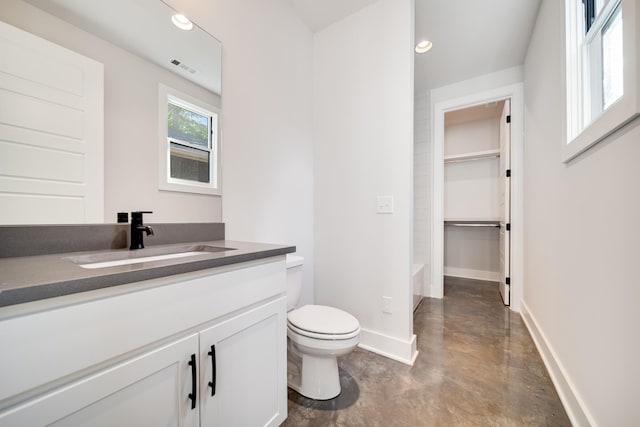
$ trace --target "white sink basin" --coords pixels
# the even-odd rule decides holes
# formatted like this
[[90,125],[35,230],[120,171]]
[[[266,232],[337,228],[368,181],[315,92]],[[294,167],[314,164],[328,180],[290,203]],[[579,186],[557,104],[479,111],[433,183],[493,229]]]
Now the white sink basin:
[[184,246],[178,246],[160,247],[130,251],[120,251],[76,256],[67,258],[84,269],[95,269],[127,265],[132,265],[151,262],[207,255],[218,252],[233,250],[233,248],[216,247],[205,245],[188,245]]
[[193,256],[197,255],[201,255],[206,252],[185,252],[183,253],[178,253],[146,257],[130,259],[124,259],[112,261],[96,262],[95,263],[79,264],[81,268],[93,269],[110,267],[124,265],[136,264],[140,263],[156,261],[179,258]]

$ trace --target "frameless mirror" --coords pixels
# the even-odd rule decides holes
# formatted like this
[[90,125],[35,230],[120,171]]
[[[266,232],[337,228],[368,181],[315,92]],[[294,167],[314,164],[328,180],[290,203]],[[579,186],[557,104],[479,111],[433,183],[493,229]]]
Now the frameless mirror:
[[[0,174],[0,192],[10,196],[0,200],[5,205],[18,205],[13,201],[39,197],[38,204],[13,209],[16,214],[0,216],[0,224],[52,224],[116,222],[116,212],[145,208],[167,212],[176,205],[185,206],[182,212],[178,208],[170,221],[181,220],[184,210],[220,209],[221,201],[191,198],[188,205],[174,193],[158,190],[158,155],[163,156],[159,148],[159,86],[165,85],[214,107],[218,114],[221,110],[221,42],[194,24],[190,30],[181,29],[172,23],[172,17],[179,12],[160,0],[1,0],[0,21],[104,65],[104,101],[97,116],[105,118],[103,126],[94,127],[104,138],[104,155],[100,150],[97,159],[104,167],[104,196],[94,191],[96,203],[67,192],[45,193],[31,190],[35,183],[60,188],[81,187],[91,167],[82,164],[82,155],[74,147],[83,145],[82,136],[88,128],[81,124],[74,127],[71,135],[57,129],[70,121],[30,107],[15,111],[16,123],[6,127],[39,140],[34,143],[26,137],[19,141],[12,136],[0,135]],[[53,75],[75,87],[82,85],[71,82],[76,74],[65,71],[55,71],[41,61],[30,61],[28,73],[24,73],[5,56],[4,64],[11,69],[11,81],[0,88],[8,93],[17,93],[9,84],[23,86],[26,81],[38,90],[51,92],[48,75]],[[57,170],[54,178],[37,176],[38,169]],[[21,99],[44,105],[37,96],[25,92]],[[75,117],[83,114],[55,101],[49,104],[61,105]],[[33,83],[29,73],[33,72],[45,78]],[[85,220],[89,209],[101,214]],[[32,127],[24,126],[22,118],[28,118]],[[20,164],[26,165],[27,173],[21,175]],[[6,190],[2,185],[10,180],[11,190]]]

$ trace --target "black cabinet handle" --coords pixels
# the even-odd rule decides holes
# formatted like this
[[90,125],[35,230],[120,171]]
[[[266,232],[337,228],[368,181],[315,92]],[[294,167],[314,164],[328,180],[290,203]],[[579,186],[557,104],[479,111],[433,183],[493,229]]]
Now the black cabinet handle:
[[211,351],[208,352],[208,355],[211,356],[212,364],[212,381],[208,382],[208,384],[211,388],[211,396],[215,396],[216,388],[216,375],[217,377],[216,368],[216,360],[215,345],[211,345]]
[[191,410],[195,409],[196,405],[197,393],[197,381],[196,362],[196,358],[195,354],[191,354],[191,360],[187,363],[191,366],[192,386],[192,392],[188,396],[191,401]]

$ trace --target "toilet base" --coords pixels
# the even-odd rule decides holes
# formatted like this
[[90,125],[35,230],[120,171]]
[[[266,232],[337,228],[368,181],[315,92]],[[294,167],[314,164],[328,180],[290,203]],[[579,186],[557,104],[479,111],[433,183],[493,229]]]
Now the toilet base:
[[319,357],[305,354],[301,355],[289,342],[288,357],[288,370],[287,374],[289,387],[305,397],[316,400],[328,400],[337,397],[341,391],[337,358],[336,356],[324,357]]

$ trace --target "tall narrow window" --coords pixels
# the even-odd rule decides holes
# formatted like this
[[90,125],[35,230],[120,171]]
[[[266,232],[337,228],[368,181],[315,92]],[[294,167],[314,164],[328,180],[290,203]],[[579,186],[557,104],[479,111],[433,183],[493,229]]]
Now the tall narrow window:
[[585,33],[589,31],[594,22],[597,15],[602,8],[604,0],[582,0],[583,8],[583,13],[585,20]]
[[613,132],[640,114],[640,100],[637,93],[638,79],[636,62],[639,60],[636,49],[640,13],[636,12],[640,6],[636,0],[565,0],[566,48],[567,141],[563,149],[563,159],[567,161]]
[[603,88],[603,109],[607,108],[623,95],[623,43],[622,18],[619,5],[616,10],[612,15],[602,31],[602,62],[603,76],[602,80]]

